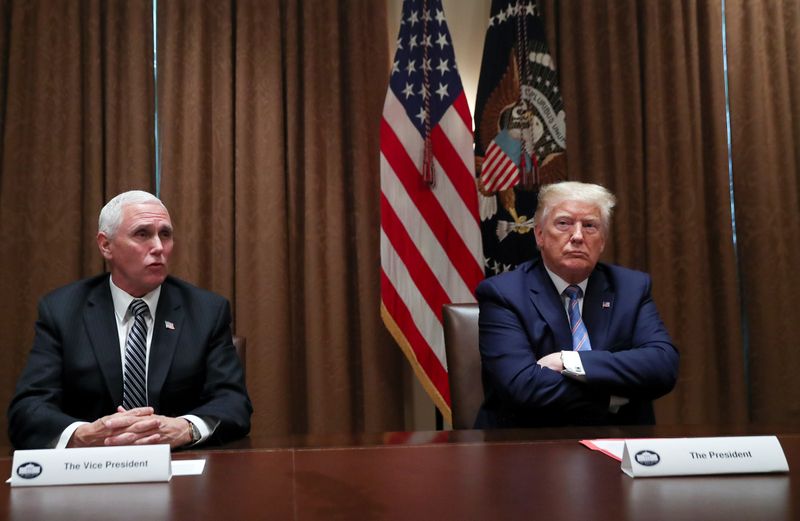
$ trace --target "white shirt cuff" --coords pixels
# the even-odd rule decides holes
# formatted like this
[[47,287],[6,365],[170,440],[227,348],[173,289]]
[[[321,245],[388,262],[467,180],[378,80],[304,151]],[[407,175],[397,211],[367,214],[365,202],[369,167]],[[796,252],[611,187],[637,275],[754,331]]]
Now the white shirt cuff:
[[565,351],[567,350],[561,352],[561,357],[563,368],[562,375],[581,381],[585,381],[586,374],[578,351]]
[[621,407],[629,403],[629,399],[620,396],[610,395],[609,410],[612,413],[616,414]]
[[85,424],[88,424],[88,422],[79,421],[71,424],[63,431],[57,442],[53,448],[58,449],[66,448],[73,434],[78,427]]
[[197,442],[185,446],[191,446],[199,444],[207,440],[215,430],[219,422],[213,425],[212,425],[201,417],[194,415],[183,415],[179,417],[186,419],[196,426],[201,436]]

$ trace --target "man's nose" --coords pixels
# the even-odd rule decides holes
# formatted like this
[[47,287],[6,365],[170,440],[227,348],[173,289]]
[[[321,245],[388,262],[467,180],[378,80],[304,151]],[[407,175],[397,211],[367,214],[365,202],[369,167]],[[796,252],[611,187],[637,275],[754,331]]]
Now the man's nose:
[[153,239],[152,243],[152,247],[151,249],[153,254],[160,254],[163,250],[163,244],[159,236],[157,234]]
[[580,223],[576,223],[575,226],[571,239],[572,242],[582,242],[583,240],[582,228],[582,224]]

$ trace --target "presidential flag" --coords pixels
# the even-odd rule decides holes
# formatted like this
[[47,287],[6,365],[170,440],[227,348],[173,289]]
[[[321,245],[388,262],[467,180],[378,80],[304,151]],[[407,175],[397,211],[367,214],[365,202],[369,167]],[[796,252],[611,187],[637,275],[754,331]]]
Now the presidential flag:
[[483,276],[477,193],[474,175],[473,137],[470,113],[457,70],[451,40],[440,0],[407,0],[403,3],[402,18],[381,124],[381,312],[384,323],[407,357],[420,381],[446,420],[450,421],[450,402],[442,323],[442,305],[448,303],[475,302],[474,290]]
[[493,0],[486,34],[476,104],[475,159],[480,195],[480,212],[486,276],[513,269],[517,265],[538,256],[533,230],[533,219],[540,185],[566,178],[566,135],[565,114],[556,71],[547,47],[543,21],[535,2],[530,0]]

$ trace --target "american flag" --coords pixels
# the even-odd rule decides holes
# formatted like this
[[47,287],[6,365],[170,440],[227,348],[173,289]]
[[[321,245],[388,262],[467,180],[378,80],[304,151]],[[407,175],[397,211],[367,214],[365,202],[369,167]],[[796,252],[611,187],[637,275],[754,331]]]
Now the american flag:
[[442,304],[455,302],[475,302],[474,290],[484,273],[474,168],[471,116],[456,67],[452,44],[440,0],[404,0],[400,28],[381,125],[381,313],[385,324],[407,357],[420,381],[446,420],[450,421],[450,402],[442,323]]
[[520,170],[513,160],[497,142],[496,139],[492,141],[487,149],[482,168],[481,180],[487,192],[495,192],[505,190],[518,184],[520,180]]

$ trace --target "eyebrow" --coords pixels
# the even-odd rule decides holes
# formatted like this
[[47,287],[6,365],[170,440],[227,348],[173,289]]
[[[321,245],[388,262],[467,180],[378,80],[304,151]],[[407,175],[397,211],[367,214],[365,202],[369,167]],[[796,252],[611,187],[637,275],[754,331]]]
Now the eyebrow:
[[[133,233],[137,233],[139,231],[145,230],[145,231],[153,229],[152,223],[143,223],[135,226],[131,229]],[[157,232],[168,231],[173,232],[174,230],[173,226],[169,224],[163,224],[157,228]]]
[[584,221],[601,221],[602,217],[598,215],[596,216],[590,216],[578,217],[573,214],[569,213],[563,213],[559,214],[557,213],[552,216],[554,220],[566,218],[568,219]]

